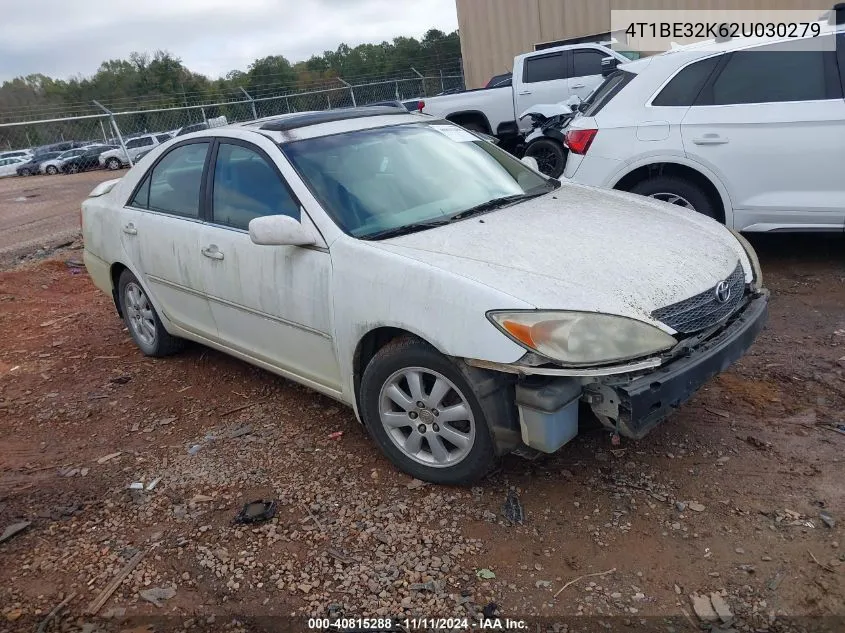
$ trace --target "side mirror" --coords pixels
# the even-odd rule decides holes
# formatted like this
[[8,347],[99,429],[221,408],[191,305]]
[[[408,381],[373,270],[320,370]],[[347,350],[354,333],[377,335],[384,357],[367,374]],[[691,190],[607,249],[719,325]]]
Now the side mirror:
[[601,73],[603,77],[606,77],[615,71],[620,62],[617,58],[612,56],[608,56],[603,58],[601,62]]
[[534,157],[530,156],[525,156],[519,160],[524,164],[535,171],[539,171],[539,166],[537,161]]
[[259,245],[282,245],[301,246],[312,245],[316,243],[314,235],[298,221],[287,215],[273,215],[256,218],[249,222],[249,234],[252,242]]

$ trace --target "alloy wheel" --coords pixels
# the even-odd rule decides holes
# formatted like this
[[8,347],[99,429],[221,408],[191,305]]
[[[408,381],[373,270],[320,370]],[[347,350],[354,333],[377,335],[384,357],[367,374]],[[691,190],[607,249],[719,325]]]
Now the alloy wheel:
[[453,382],[437,371],[420,367],[408,367],[395,372],[384,382],[379,395],[379,412],[380,420],[390,440],[409,458],[423,465],[436,468],[450,467],[464,459],[470,452],[475,442],[476,426],[471,407],[467,399]]
[[125,303],[129,325],[135,337],[145,345],[151,347],[155,344],[157,333],[153,310],[148,298],[142,288],[134,282],[129,282],[125,288]]

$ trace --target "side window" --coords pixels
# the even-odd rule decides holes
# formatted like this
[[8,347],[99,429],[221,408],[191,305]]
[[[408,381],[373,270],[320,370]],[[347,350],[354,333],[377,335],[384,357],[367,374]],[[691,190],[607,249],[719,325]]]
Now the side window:
[[145,207],[151,210],[191,218],[199,218],[200,194],[203,169],[209,145],[208,141],[177,147],[166,154],[154,168],[150,176],[148,203]]
[[171,138],[169,134],[160,134],[162,135],[157,135],[156,138],[157,139],[159,143],[164,143],[170,140],[171,140]]
[[523,79],[523,83],[533,83],[567,78],[567,75],[565,66],[566,58],[562,52],[538,56],[526,58],[524,62]]
[[261,154],[251,149],[238,145],[220,142],[215,165],[212,200],[212,214],[214,223],[248,231],[249,221],[255,218],[270,215],[288,215],[300,221],[300,206],[294,199],[280,176]]
[[705,83],[710,76],[722,57],[717,55],[693,63],[683,68],[678,72],[652,101],[653,106],[692,106]]
[[578,77],[596,75],[601,75],[602,71],[601,65],[602,59],[609,56],[607,53],[593,49],[587,49],[585,50],[575,50],[573,53],[573,77]]
[[136,192],[135,196],[130,200],[129,205],[130,206],[143,209],[149,209],[149,196],[151,176],[152,175],[148,174]]
[[823,100],[841,96],[841,88],[837,78],[834,84],[830,71],[832,58],[830,53],[820,50],[809,50],[798,48],[803,44],[800,40],[795,43],[773,45],[735,52],[730,57],[719,75],[713,82],[709,102],[716,105]]

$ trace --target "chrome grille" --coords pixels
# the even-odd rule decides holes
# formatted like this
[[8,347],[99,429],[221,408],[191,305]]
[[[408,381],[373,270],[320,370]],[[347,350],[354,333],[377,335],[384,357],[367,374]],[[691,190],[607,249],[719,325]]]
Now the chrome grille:
[[730,298],[722,304],[717,300],[716,293],[718,285],[699,294],[674,304],[658,309],[651,314],[653,318],[665,324],[680,333],[687,334],[696,332],[718,324],[732,314],[742,303],[745,287],[745,275],[742,267],[739,263],[732,274],[725,280],[730,288]]

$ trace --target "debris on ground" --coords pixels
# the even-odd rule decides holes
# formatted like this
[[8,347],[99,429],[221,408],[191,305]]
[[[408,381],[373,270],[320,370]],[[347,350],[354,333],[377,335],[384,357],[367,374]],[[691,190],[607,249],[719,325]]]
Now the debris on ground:
[[836,521],[830,513],[826,511],[822,511],[818,514],[820,519],[828,528],[833,529],[836,527]]
[[691,511],[700,513],[706,509],[704,505],[696,501],[692,501],[687,504],[687,506]]
[[691,594],[690,598],[695,615],[703,622],[707,623],[711,623],[719,621],[719,616],[713,606],[709,595]]
[[331,433],[327,436],[328,438],[333,440],[340,439],[343,435],[343,431],[338,431]]
[[228,435],[229,439],[234,439],[249,435],[253,433],[252,425],[245,425],[230,431]]
[[476,569],[476,576],[481,579],[486,580],[497,578],[495,574],[492,570],[486,568]]
[[139,596],[143,599],[153,604],[157,607],[164,607],[163,603],[176,595],[176,589],[169,587],[156,587],[139,591]]
[[122,454],[122,451],[118,451],[104,456],[97,459],[96,463],[101,465],[106,463],[109,461],[118,457]]
[[12,538],[27,528],[31,525],[31,521],[22,521],[7,526],[0,537],[0,544]]
[[517,493],[513,488],[508,490],[507,496],[502,508],[503,516],[512,524],[522,525],[525,519],[524,510]]
[[258,500],[245,504],[234,520],[235,523],[246,524],[258,523],[270,520],[275,516],[277,508],[277,501],[270,501]]
[[430,484],[429,483],[418,479],[414,479],[405,486],[410,490],[413,490],[421,488]]

